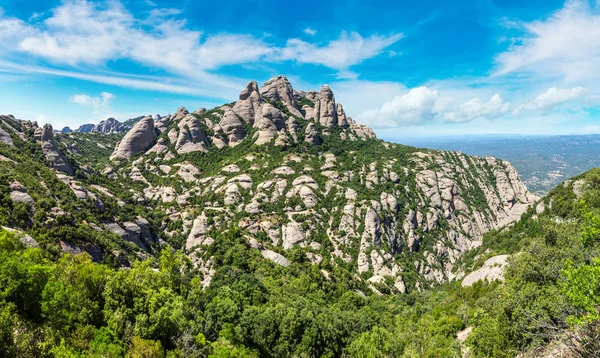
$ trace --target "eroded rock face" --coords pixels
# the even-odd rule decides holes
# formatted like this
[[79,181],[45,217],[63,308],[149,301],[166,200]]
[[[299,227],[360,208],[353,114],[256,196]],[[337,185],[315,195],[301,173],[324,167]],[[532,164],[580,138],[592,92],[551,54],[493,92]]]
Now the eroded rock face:
[[319,109],[319,123],[324,126],[331,128],[337,125],[337,110],[335,102],[335,98],[332,89],[327,85],[323,85],[319,93],[318,107]]
[[[14,144],[12,138],[9,133],[0,126],[0,142],[4,143],[10,146],[14,146]],[[10,120],[12,119],[7,116],[0,116],[0,123],[4,122],[6,120]]]
[[54,139],[53,129],[50,124],[45,124],[44,127],[37,128],[34,133],[34,137],[40,144],[43,152],[46,158],[54,169],[61,171],[71,176],[75,174],[75,169],[68,161],[66,157],[58,150],[58,147]]
[[313,145],[318,145],[322,144],[322,140],[319,135],[315,124],[313,123],[309,123],[306,128],[305,133],[305,141],[310,144]]
[[278,132],[285,127],[285,122],[282,113],[275,107],[267,103],[262,106],[262,114],[259,120],[255,123],[255,127],[258,128],[258,132],[255,135],[256,139],[255,144],[260,145],[268,143],[273,139],[277,137]]
[[263,257],[270,260],[279,265],[286,267],[290,265],[290,264],[289,260],[282,255],[270,250],[262,250],[261,253]]
[[297,109],[294,102],[293,93],[293,89],[288,79],[284,76],[278,76],[272,78],[266,82],[260,90],[260,93],[263,97],[272,101],[280,101],[284,104],[291,114],[299,117],[303,117],[302,113]]
[[251,125],[254,124],[257,115],[259,116],[262,112],[260,106],[264,101],[261,96],[258,89],[258,85],[255,81],[251,81],[240,94],[239,99],[233,107],[233,111],[242,118],[244,122]]
[[109,118],[107,119],[99,122],[92,130],[92,132],[109,133],[123,132],[127,129],[126,128],[122,123],[118,121],[114,118]]
[[178,153],[185,153],[197,151],[207,151],[208,143],[208,139],[197,118],[192,115],[188,114],[178,123],[179,133],[175,142],[175,148]]
[[122,139],[111,156],[111,160],[118,159],[128,159],[135,154],[148,150],[156,143],[156,133],[154,127],[154,121],[152,117],[146,117],[137,122],[133,127]]
[[242,122],[238,117],[236,113],[228,107],[226,107],[225,112],[222,119],[219,124],[227,140],[227,142],[230,146],[234,146],[244,139],[246,135],[246,130]]

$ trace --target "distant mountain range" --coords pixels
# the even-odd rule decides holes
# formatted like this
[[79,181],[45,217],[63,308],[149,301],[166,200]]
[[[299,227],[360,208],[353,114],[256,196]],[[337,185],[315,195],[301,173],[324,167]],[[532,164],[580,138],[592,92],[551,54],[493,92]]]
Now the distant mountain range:
[[485,156],[489,155],[501,158],[511,162],[517,170],[530,191],[543,196],[563,181],[595,167],[600,167],[600,135],[571,135],[549,136],[474,135],[476,136],[459,136],[431,138],[418,137],[402,139],[403,143],[416,146],[435,149],[459,151],[471,155]]
[[[85,133],[91,132],[108,133],[122,133],[127,131],[144,116],[134,118],[127,120],[124,124],[114,118],[109,118],[105,120],[101,121],[97,124],[84,124],[77,128],[74,132]],[[60,132],[65,133],[69,133],[74,131],[68,127],[64,127]]]

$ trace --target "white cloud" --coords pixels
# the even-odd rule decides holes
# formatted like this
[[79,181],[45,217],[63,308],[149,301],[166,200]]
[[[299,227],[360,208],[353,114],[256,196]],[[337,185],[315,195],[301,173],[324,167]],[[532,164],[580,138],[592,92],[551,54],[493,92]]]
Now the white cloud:
[[591,76],[594,80],[599,78],[597,69],[600,64],[600,12],[598,8],[592,7],[588,1],[582,0],[568,0],[562,9],[546,19],[527,23],[518,23],[517,26],[525,31],[524,36],[506,51],[496,56],[496,67],[494,75],[505,75],[511,73],[530,73],[542,77],[556,77],[569,81],[589,80]]
[[525,111],[545,111],[565,104],[574,102],[582,99],[587,92],[585,88],[581,87],[576,87],[569,89],[559,89],[555,87],[551,87],[544,92],[535,97],[534,99],[527,103],[518,106],[515,110],[515,114]]
[[43,22],[44,28],[34,28],[19,43],[19,50],[49,59],[54,62],[73,66],[83,64],[93,65],[102,64],[109,60],[129,58],[143,64],[193,76],[199,71],[219,68],[224,65],[237,64],[259,59],[272,51],[263,41],[247,35],[223,34],[205,36],[199,31],[185,29],[186,21],[173,19],[179,12],[172,9],[155,9],[150,12],[150,21],[135,18],[118,2],[111,2],[104,6],[85,1],[65,3],[54,9],[52,15]]
[[313,29],[309,27],[308,27],[304,29],[304,33],[308,35],[313,36],[317,34],[317,30]]
[[500,117],[509,111],[510,107],[499,94],[494,94],[489,101],[483,101],[477,97],[462,103],[457,99],[447,96],[442,96],[438,90],[422,86],[414,88],[403,94],[395,96],[391,101],[385,103],[379,108],[365,111],[358,116],[358,120],[374,127],[384,128],[417,125],[435,122],[447,122],[462,123],[471,121],[478,118],[493,119]]
[[68,101],[84,106],[93,108],[94,114],[109,112],[111,108],[109,103],[117,97],[113,94],[108,92],[102,92],[99,97],[93,97],[86,94],[76,94],[70,97]]
[[[339,78],[352,79],[358,76],[348,68],[376,55],[401,38],[401,34],[364,37],[357,33],[342,33],[339,38],[325,44],[311,43],[295,39],[288,40],[286,46],[281,47],[265,42],[268,37],[259,38],[251,35],[226,33],[206,34],[199,30],[189,29],[179,10],[154,8],[148,11],[146,19],[135,16],[124,7],[119,0],[107,2],[97,2],[82,0],[66,0],[58,6],[45,12],[43,16],[31,23],[0,14],[0,46],[5,49],[2,58],[20,58],[8,66],[14,68],[28,63],[35,58],[49,61],[53,65],[45,67],[37,66],[34,72],[84,79],[97,82],[144,89],[184,93],[195,84],[178,90],[176,83],[192,79],[200,87],[213,87],[213,97],[220,93],[230,93],[233,83],[237,92],[243,85],[246,79],[237,79],[210,73],[228,65],[245,65],[260,62],[292,61],[321,65],[336,70]],[[124,73],[106,73],[111,61],[124,60],[133,61],[153,69],[163,70],[178,77],[153,83],[154,77],[146,81]]]
[[348,69],[352,66],[362,62],[367,59],[379,55],[383,50],[401,39],[403,34],[395,34],[387,36],[373,35],[364,39],[360,34],[354,32],[348,33],[342,32],[339,38],[331,41],[324,45],[315,44],[298,39],[288,39],[286,47],[280,50],[279,58],[283,60],[292,60],[298,63],[307,63],[325,66],[339,71],[343,74],[342,78],[355,77]]
[[503,115],[508,112],[510,108],[510,104],[506,103],[500,95],[496,93],[486,102],[482,101],[478,98],[474,98],[464,103],[453,110],[445,113],[441,113],[441,117],[445,120],[452,122],[467,122],[479,118],[495,119]]

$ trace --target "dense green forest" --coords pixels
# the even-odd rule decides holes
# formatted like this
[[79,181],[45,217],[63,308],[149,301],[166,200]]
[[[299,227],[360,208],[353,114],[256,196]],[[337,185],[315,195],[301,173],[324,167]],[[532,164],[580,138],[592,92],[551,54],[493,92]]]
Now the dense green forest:
[[[533,208],[512,228],[486,234],[482,246],[464,258],[480,264],[487,257],[501,253],[512,254],[504,282],[477,283],[470,287],[461,287],[460,282],[437,285],[434,289],[395,295],[366,294],[363,286],[341,267],[331,267],[335,274],[328,279],[301,255],[289,255],[292,265],[284,268],[262,258],[257,250],[251,250],[237,228],[233,226],[217,235],[210,250],[219,267],[208,288],[203,289],[191,263],[184,253],[165,247],[155,260],[136,261],[131,269],[124,270],[93,262],[88,255],[51,254],[38,248],[26,248],[17,235],[6,231],[0,232],[0,355],[4,357],[421,357],[510,357],[522,352],[539,353],[536,347],[562,346],[579,356],[597,356],[600,348],[596,338],[600,331],[600,170],[593,170],[573,180],[584,180],[584,191],[575,193],[570,182],[560,185],[544,199],[545,211],[537,214]],[[456,336],[466,330],[470,332],[463,341]]]

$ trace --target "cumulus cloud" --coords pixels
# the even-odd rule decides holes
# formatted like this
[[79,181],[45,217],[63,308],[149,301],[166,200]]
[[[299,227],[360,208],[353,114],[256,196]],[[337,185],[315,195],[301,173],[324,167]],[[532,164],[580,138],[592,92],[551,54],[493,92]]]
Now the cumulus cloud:
[[467,122],[479,118],[495,119],[503,115],[508,112],[510,108],[510,104],[506,103],[500,95],[496,93],[491,97],[489,101],[483,101],[478,98],[474,98],[460,105],[454,109],[448,112],[440,113],[441,117],[447,121],[460,123],[461,122]]
[[108,92],[103,92],[97,97],[90,96],[86,94],[76,94],[70,97],[69,100],[70,102],[78,104],[82,106],[89,107],[93,109],[94,114],[110,112],[111,108],[109,103],[117,97],[113,94]]
[[559,77],[567,81],[576,81],[599,77],[597,69],[600,64],[600,12],[598,6],[595,7],[585,0],[568,0],[563,8],[544,20],[516,23],[517,27],[524,30],[524,35],[507,50],[496,57],[496,67],[493,75],[503,75],[515,72],[519,73],[523,72],[545,77]]
[[400,40],[404,36],[401,34],[394,34],[387,36],[377,35],[373,35],[366,38],[355,32],[348,33],[343,31],[339,38],[324,44],[309,43],[300,39],[289,39],[285,47],[279,50],[279,58],[282,60],[292,60],[298,63],[307,63],[325,66],[340,71],[342,77],[355,77],[349,69],[352,66],[362,62],[367,59],[378,55],[386,48]]
[[313,29],[309,27],[308,27],[304,29],[304,33],[308,35],[313,36],[317,34],[317,30]]
[[560,89],[555,87],[551,87],[531,100],[531,101],[518,106],[515,110],[515,114],[525,111],[545,111],[569,103],[573,103],[582,99],[587,92],[585,88],[581,87],[576,87],[569,89]]
[[511,106],[498,94],[493,95],[489,101],[483,101],[477,97],[463,103],[461,103],[449,96],[442,96],[437,90],[422,86],[410,90],[404,94],[396,96],[390,101],[383,104],[380,108],[366,111],[359,115],[358,119],[375,127],[393,127],[419,125],[435,121],[460,123],[471,121],[478,118],[495,119],[508,112]]

